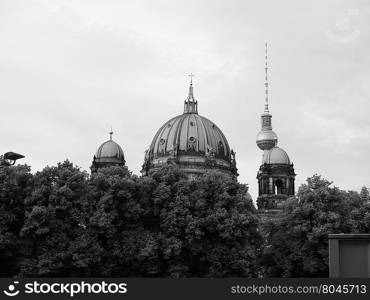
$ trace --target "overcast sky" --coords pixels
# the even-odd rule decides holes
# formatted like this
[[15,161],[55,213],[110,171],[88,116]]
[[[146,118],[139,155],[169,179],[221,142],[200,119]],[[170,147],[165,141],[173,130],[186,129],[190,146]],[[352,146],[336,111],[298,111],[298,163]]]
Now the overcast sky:
[[319,173],[343,189],[359,190],[364,185],[370,186],[370,70],[370,1],[296,1],[197,0],[141,1],[74,0],[68,1],[0,0],[0,138],[0,152],[13,151],[27,155],[21,162],[32,166],[32,171],[40,170],[47,165],[53,165],[67,158],[88,171],[94,154],[100,144],[109,138],[110,125],[114,129],[114,138],[123,148],[128,168],[138,175],[142,165],[144,154],[156,132],[163,123],[183,111],[183,102],[187,95],[189,82],[188,73],[194,73],[194,92],[199,104],[199,113],[216,123],[222,130],[235,151],[240,182],[248,183],[254,200],[257,193],[256,173],[261,162],[262,152],[255,144],[256,135],[260,129],[260,115],[263,111],[264,99],[264,42],[269,44],[270,109],[274,131],[278,134],[279,146],[286,150],[295,166],[297,187],[314,173]]

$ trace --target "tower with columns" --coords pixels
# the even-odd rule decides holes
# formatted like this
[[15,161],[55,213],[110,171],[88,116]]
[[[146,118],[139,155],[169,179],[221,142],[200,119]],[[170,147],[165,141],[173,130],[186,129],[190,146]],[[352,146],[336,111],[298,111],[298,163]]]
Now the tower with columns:
[[261,129],[257,136],[256,141],[257,146],[263,151],[262,162],[257,174],[258,186],[258,193],[257,204],[259,211],[267,213],[271,216],[271,215],[279,213],[283,204],[287,198],[294,196],[295,192],[294,182],[295,176],[294,166],[286,152],[277,146],[278,140],[277,134],[272,129],[272,116],[269,110],[268,83],[267,46],[267,42],[265,45],[265,102],[264,111],[261,117]]

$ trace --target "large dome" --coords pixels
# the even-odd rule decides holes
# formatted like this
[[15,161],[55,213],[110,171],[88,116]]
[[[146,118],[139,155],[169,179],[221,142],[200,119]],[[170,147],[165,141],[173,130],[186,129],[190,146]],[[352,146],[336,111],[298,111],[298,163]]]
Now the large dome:
[[263,154],[262,164],[266,163],[267,164],[283,164],[290,165],[290,160],[288,154],[282,149],[278,147],[275,147],[269,150],[265,150]]
[[159,157],[168,155],[175,149],[181,154],[187,153],[193,155],[213,155],[221,159],[228,161],[230,160],[230,149],[227,141],[221,130],[211,121],[204,117],[194,113],[187,114],[183,114],[175,117],[166,122],[157,132],[150,146],[150,151],[155,157]]
[[234,153],[230,148],[225,136],[217,125],[205,117],[201,116],[197,113],[197,102],[193,96],[193,88],[191,83],[188,97],[185,101],[184,113],[173,118],[163,124],[154,136],[149,148],[146,152],[143,168],[143,173],[147,173],[150,169],[172,162],[176,163],[188,173],[203,173],[209,169],[216,169],[236,174],[235,160]]

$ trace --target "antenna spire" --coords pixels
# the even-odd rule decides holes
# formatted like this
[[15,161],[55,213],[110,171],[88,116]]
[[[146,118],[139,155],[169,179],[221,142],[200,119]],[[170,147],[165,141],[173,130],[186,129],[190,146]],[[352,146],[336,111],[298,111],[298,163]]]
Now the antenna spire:
[[265,107],[264,112],[261,116],[261,131],[258,133],[256,142],[258,147],[262,150],[267,150],[271,149],[276,146],[278,139],[276,133],[272,131],[272,121],[271,123],[272,116],[269,112],[268,101],[268,62],[267,47],[267,43],[265,43]]
[[113,131],[112,130],[112,125],[109,133],[110,135],[110,140],[112,140]]
[[267,45],[267,41],[265,44],[265,111],[263,112],[268,113],[269,113],[268,100],[268,58]]

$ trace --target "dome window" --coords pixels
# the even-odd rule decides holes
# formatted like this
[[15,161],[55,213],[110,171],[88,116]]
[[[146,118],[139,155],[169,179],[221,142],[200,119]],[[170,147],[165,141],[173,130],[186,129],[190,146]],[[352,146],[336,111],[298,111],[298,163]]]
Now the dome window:
[[169,123],[168,123],[167,127],[171,127],[173,125]]
[[225,154],[225,149],[223,143],[220,141],[219,140],[218,147],[218,151],[219,155],[220,155],[224,156]]
[[215,131],[216,127],[215,124],[212,124],[212,129],[214,129]]
[[193,126],[195,126],[195,123],[192,121],[190,121],[190,125]]
[[191,136],[189,139],[188,149],[192,151],[196,151],[196,147],[195,143],[196,139],[195,137]]
[[165,143],[165,139],[161,138],[160,140],[160,144],[163,145]]

